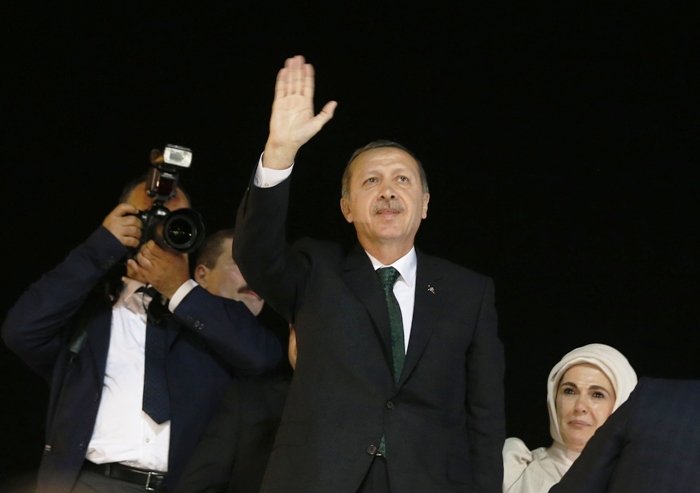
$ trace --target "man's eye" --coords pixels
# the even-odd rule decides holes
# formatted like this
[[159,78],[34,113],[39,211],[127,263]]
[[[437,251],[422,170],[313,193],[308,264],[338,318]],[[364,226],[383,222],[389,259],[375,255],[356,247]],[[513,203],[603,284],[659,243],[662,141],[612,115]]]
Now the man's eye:
[[408,183],[410,181],[408,177],[402,175],[398,177],[398,181],[402,183]]

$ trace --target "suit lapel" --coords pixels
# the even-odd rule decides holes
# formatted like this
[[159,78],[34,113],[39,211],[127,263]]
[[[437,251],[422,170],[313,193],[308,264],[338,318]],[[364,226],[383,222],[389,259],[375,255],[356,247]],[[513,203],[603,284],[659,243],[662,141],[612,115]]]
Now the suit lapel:
[[403,384],[417,364],[435,327],[435,315],[445,308],[440,303],[440,275],[436,273],[428,258],[417,251],[417,265],[414,308],[410,337],[405,361],[399,385]]
[[93,361],[92,368],[95,370],[93,375],[95,388],[101,388],[103,384],[106,366],[107,355],[108,351],[111,332],[111,320],[112,312],[111,307],[109,309],[99,310],[91,323],[85,342],[87,348]]
[[364,251],[357,244],[346,258],[343,275],[345,283],[361,303],[365,306],[372,321],[375,332],[380,342],[389,370],[391,366],[391,347],[388,314],[380,282],[372,267],[371,262]]

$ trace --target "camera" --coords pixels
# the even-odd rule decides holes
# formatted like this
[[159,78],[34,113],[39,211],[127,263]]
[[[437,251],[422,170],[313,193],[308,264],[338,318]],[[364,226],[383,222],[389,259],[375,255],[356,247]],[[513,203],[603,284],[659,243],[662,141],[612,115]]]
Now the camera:
[[152,239],[161,247],[185,253],[193,252],[200,246],[205,236],[205,227],[200,214],[195,210],[187,208],[171,211],[163,204],[176,195],[180,169],[189,167],[192,160],[192,151],[185,147],[169,144],[164,147],[163,152],[157,149],[152,150],[150,155],[151,167],[148,172],[146,182],[146,192],[153,200],[152,206],[147,211],[139,211],[136,215],[142,220],[142,244]]

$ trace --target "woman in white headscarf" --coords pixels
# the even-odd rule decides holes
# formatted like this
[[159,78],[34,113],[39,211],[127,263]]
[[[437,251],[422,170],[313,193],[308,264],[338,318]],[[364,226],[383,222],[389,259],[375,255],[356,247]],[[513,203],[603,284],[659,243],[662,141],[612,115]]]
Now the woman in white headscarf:
[[560,479],[578,457],[589,439],[598,427],[627,399],[637,383],[637,375],[625,356],[611,346],[595,343],[577,348],[569,352],[552,368],[547,381],[547,403],[550,425],[550,431],[553,441],[551,446],[530,450],[521,439],[511,437],[506,439],[503,450],[504,470],[503,493],[547,493]]

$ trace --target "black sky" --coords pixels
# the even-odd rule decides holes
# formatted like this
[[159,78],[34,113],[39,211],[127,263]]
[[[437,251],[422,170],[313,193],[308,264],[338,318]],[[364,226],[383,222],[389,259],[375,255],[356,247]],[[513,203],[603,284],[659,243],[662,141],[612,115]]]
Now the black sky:
[[[340,172],[352,150],[377,137],[392,138],[415,150],[427,169],[432,195],[429,214],[416,243],[426,252],[441,255],[494,277],[507,364],[508,434],[523,437],[532,448],[548,444],[544,383],[549,370],[568,349],[590,342],[610,343],[626,354],[640,375],[700,378],[697,297],[700,277],[698,211],[700,104],[699,20],[697,2],[654,2],[647,0],[594,7],[586,3],[434,2],[420,9],[400,2],[238,2],[210,1],[187,7],[104,4],[6,7],[10,41],[6,48],[3,114],[7,126],[2,187],[6,203],[4,249],[8,265],[3,314],[21,292],[89,234],[114,206],[123,183],[147,170],[149,149],[171,143],[192,147],[195,161],[181,178],[211,230],[231,225],[239,198],[264,143],[275,75],[286,57],[303,53],[317,70],[317,108],[331,98],[340,102],[335,118],[300,153],[294,176],[289,235],[326,237],[346,241],[351,235],[338,210]],[[47,387],[2,346],[3,402],[0,429],[5,442],[0,465],[11,473],[35,466],[41,450]]]

